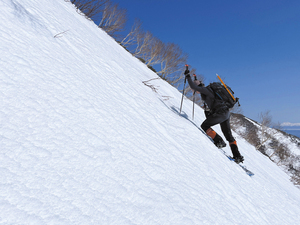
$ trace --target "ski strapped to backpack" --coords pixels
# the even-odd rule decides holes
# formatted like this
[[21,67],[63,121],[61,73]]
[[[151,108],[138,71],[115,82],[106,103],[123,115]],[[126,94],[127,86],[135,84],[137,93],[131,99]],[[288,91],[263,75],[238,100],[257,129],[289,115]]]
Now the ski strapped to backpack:
[[[235,104],[239,101],[239,99],[234,97],[234,93],[229,86],[226,85],[217,73],[217,76],[221,82],[222,83],[216,82],[214,82],[209,85],[209,86],[213,91],[218,98],[224,102],[229,109],[233,108]],[[240,106],[239,102],[238,105]]]
[[218,74],[216,74],[218,78],[221,82],[225,88],[231,96],[236,103],[236,100],[234,96],[233,97],[234,92],[233,95],[228,89],[226,85],[223,81]]

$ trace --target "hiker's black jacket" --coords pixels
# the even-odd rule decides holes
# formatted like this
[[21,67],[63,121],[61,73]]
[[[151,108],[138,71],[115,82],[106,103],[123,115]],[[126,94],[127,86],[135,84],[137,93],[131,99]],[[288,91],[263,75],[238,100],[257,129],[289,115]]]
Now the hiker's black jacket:
[[187,79],[190,86],[193,90],[200,92],[202,100],[204,101],[210,110],[217,113],[221,113],[228,110],[228,108],[225,103],[221,100],[217,98],[215,98],[215,95],[213,91],[208,87],[197,86],[192,80],[191,77],[188,77]]

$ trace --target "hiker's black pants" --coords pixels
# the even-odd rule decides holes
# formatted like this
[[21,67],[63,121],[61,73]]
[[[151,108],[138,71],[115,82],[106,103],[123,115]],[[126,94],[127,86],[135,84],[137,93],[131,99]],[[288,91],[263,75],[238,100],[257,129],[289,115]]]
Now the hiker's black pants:
[[220,124],[221,129],[225,137],[228,142],[234,142],[235,140],[233,136],[232,135],[230,124],[230,112],[228,111],[225,112],[220,114],[212,114],[212,116],[209,112],[205,111],[206,120],[201,124],[201,128],[206,132],[209,128],[217,124]]

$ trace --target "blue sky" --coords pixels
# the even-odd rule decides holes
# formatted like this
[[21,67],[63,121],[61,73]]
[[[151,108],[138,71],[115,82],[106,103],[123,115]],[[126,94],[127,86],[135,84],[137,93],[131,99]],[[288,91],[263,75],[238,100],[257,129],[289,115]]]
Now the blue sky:
[[196,73],[205,76],[206,84],[217,80],[216,73],[218,73],[235,92],[241,103],[244,115],[257,120],[259,113],[269,110],[274,123],[285,122],[300,123],[300,87],[300,42],[300,0],[226,0],[204,0],[113,0],[114,3],[118,3],[121,8],[127,9],[128,27],[132,25],[135,18],[141,19],[144,28],[165,42],[172,42],[179,45],[185,53],[189,55],[188,62],[191,66],[197,69]]

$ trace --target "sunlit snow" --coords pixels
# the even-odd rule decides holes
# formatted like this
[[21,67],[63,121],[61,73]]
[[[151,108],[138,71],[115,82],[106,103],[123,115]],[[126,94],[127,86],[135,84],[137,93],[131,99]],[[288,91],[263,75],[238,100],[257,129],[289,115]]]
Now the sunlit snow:
[[[93,23],[77,13],[73,5],[62,0],[1,0],[0,5],[0,167],[0,224],[116,224],[120,225],[181,224],[261,224],[298,224],[300,220],[300,192],[289,180],[289,176],[235,133],[246,166],[256,174],[251,178],[238,166],[225,157],[198,128],[205,118],[200,107],[195,108],[195,119],[192,123],[192,102],[184,98],[183,111],[179,116],[181,93],[161,79],[150,80],[147,84],[157,88],[157,93],[143,83],[158,76],[137,59],[133,57]],[[214,129],[221,134],[219,127]],[[227,146],[226,150],[230,155],[230,150]]]

